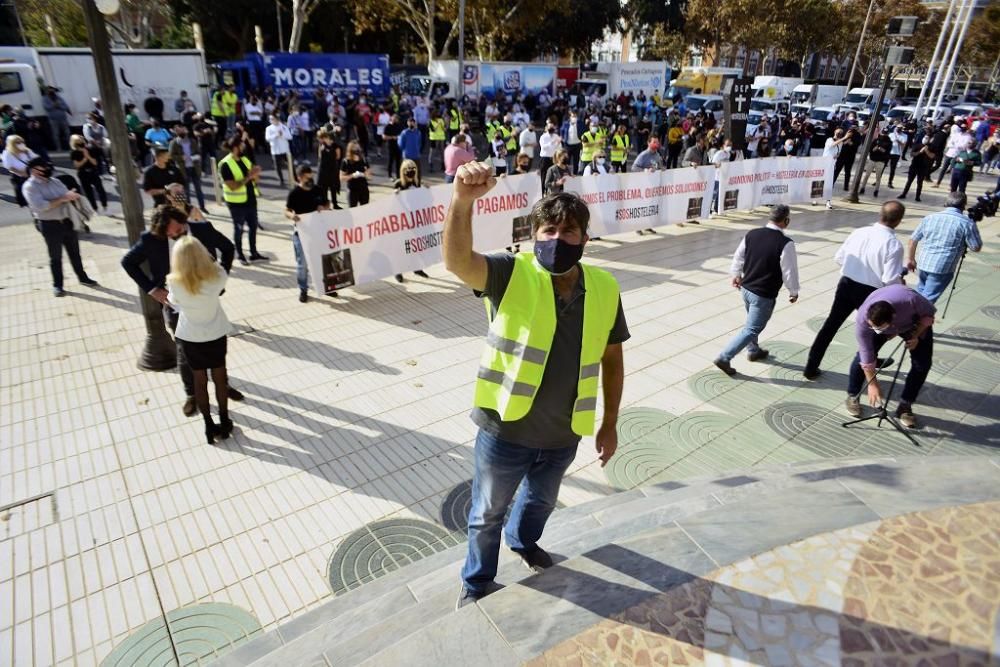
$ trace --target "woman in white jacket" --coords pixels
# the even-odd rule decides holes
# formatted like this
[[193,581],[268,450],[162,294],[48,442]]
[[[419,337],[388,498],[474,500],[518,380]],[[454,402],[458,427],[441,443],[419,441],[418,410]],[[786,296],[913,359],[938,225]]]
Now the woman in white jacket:
[[[183,355],[193,372],[195,402],[204,419],[207,442],[212,445],[217,437],[228,438],[234,426],[228,415],[228,384],[226,366],[227,340],[230,324],[221,306],[219,297],[225,286],[228,276],[225,270],[216,262],[198,239],[188,234],[177,241],[171,254],[171,272],[167,275],[168,304],[180,314],[175,334],[179,357]],[[219,412],[219,424],[214,423],[211,416],[207,384],[209,371],[211,371]]]

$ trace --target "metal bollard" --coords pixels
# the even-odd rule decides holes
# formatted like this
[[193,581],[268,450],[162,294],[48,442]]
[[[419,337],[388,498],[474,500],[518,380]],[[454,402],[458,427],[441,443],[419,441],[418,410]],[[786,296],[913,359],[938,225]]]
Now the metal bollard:
[[210,161],[211,173],[216,204],[220,205],[224,202],[220,186],[217,165],[217,161],[215,157],[212,157]]

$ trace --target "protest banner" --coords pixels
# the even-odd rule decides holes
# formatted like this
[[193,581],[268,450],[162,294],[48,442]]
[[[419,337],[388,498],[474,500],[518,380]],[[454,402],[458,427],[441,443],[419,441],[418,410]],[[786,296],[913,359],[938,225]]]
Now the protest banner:
[[732,210],[745,210],[764,205],[802,203],[831,199],[833,190],[834,159],[830,157],[772,157],[749,160],[739,160],[723,163],[720,168],[720,181],[718,210],[723,213]]
[[589,176],[571,179],[565,184],[565,191],[579,194],[588,205],[591,213],[589,236],[601,236],[677,223],[708,216],[714,173],[714,167],[700,167],[651,172],[621,173]]
[[[317,293],[324,293],[431,266],[441,261],[441,240],[445,217],[453,189],[452,185],[439,185],[428,188],[415,188],[376,200],[367,205],[339,211],[322,211],[303,216],[297,226],[312,284]],[[494,189],[476,202],[473,213],[473,235],[476,249],[485,252],[530,239],[531,233],[527,217],[531,208],[541,197],[540,181],[536,174],[502,177]]]

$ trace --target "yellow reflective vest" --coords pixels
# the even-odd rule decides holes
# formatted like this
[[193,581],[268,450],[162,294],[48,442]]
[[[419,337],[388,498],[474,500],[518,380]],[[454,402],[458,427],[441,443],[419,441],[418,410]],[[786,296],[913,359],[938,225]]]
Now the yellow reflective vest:
[[612,162],[622,163],[626,161],[630,146],[630,139],[627,135],[620,135],[616,134],[612,136],[611,153],[610,158]]
[[487,139],[491,144],[502,125],[499,121],[498,121],[495,120],[487,122],[486,127],[486,135]]
[[224,104],[222,100],[222,91],[218,91],[211,97],[211,105],[210,112],[212,116],[219,117],[224,117],[227,115],[224,108]]
[[222,96],[222,105],[226,115],[231,116],[236,114],[238,98],[235,92],[227,91]]
[[[556,306],[551,274],[539,265],[531,253],[519,253],[515,258],[514,270],[506,291],[490,323],[486,346],[482,355],[475,390],[475,406],[498,412],[501,421],[514,421],[527,416],[541,383],[556,329]],[[581,436],[594,434],[601,362],[617,315],[620,289],[614,277],[605,270],[580,263],[585,287],[583,332],[576,395],[571,422],[572,431]]]
[[517,143],[518,141],[516,133],[513,129],[509,129],[505,126],[501,126],[500,131],[502,135],[506,140],[506,147],[509,153],[516,151],[518,147]]
[[603,147],[604,142],[603,137],[599,130],[596,134],[588,130],[581,137],[581,162],[589,162],[593,159],[595,152]]
[[462,121],[462,114],[460,110],[456,107],[451,109],[449,113],[450,117],[449,125],[449,129],[452,131],[457,132],[460,128]]
[[[220,172],[224,165],[229,165],[235,181],[240,181],[252,168],[252,164],[248,158],[242,155],[238,162],[230,152],[218,164]],[[246,204],[248,200],[247,184],[245,183],[235,190],[230,190],[223,180],[223,195],[224,201],[228,204]],[[260,197],[260,192],[255,182],[251,182],[256,197]]]
[[429,140],[434,141],[443,141],[446,139],[445,128],[445,120],[442,118],[432,118],[430,121],[429,136]]

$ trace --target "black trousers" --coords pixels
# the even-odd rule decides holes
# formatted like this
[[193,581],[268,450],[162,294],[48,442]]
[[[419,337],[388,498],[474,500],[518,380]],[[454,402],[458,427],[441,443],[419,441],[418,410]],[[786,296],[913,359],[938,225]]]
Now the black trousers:
[[850,189],[850,181],[855,159],[855,155],[851,155],[849,159],[845,158],[838,158],[835,163],[834,177],[833,180],[834,186],[842,169],[844,173],[844,190],[846,191]]
[[905,197],[909,191],[911,185],[915,179],[917,181],[915,197],[919,199],[921,195],[923,183],[927,177],[925,175],[922,171],[918,172],[910,171],[908,174],[907,181],[900,196]]
[[540,175],[543,189],[544,188],[545,180],[549,167],[551,167],[553,163],[553,158],[549,157],[540,157],[539,168]]
[[62,251],[65,246],[72,268],[81,282],[88,279],[87,275],[82,264],[77,234],[73,227],[72,222],[67,219],[62,221],[50,220],[39,221],[40,230],[45,240],[50,261],[50,266],[54,288],[62,289],[64,277],[62,263]]
[[98,207],[97,202],[99,197],[102,207],[107,208],[108,202],[107,195],[103,185],[103,181],[97,173],[90,171],[78,172],[80,183],[84,193],[92,208],[95,212]]
[[897,166],[901,158],[901,155],[890,155],[889,162],[889,170],[888,187],[893,188],[893,181],[896,171]]
[[[194,388],[193,373],[189,363],[183,352],[183,345],[177,345],[177,361],[178,367],[184,388],[186,397],[194,397]],[[171,332],[175,332],[177,326],[179,314],[168,305],[164,305],[162,309],[164,320]]]
[[805,369],[806,372],[814,372],[818,370],[826,351],[837,333],[848,317],[862,305],[864,301],[876,288],[842,276],[838,283],[829,315],[814,340],[810,349]]
[[570,159],[571,173],[575,175],[580,173],[580,157],[582,148],[582,144],[578,143],[576,144],[567,144],[565,147],[569,154]]
[[389,178],[398,178],[399,174],[399,170],[403,158],[402,153],[395,139],[388,140],[388,149],[387,170]]
[[[901,402],[909,404],[915,403],[932,365],[933,349],[933,328],[928,328],[914,349],[909,352],[911,364],[910,368],[907,372],[901,397]],[[860,393],[865,381],[865,374],[860,365],[859,355],[856,354],[851,364],[849,375],[848,393],[854,396]],[[875,337],[874,351],[877,354],[889,339],[884,335],[878,333]],[[908,334],[901,334],[904,339],[910,338]],[[883,388],[888,388],[883,381]],[[900,358],[897,363],[903,363]],[[891,377],[887,369],[886,374]]]

